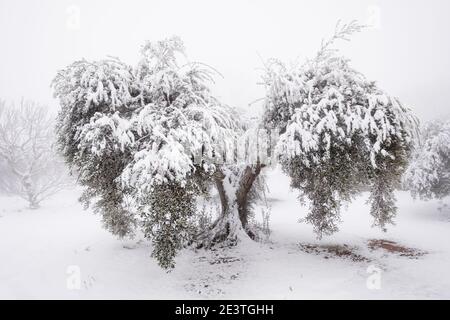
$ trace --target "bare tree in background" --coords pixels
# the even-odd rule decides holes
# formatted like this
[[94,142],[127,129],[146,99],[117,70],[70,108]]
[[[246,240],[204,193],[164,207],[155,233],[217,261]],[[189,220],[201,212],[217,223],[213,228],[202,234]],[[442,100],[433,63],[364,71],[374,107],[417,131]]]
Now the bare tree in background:
[[7,106],[5,101],[0,101],[0,191],[4,193],[19,196],[28,202],[30,208],[37,209],[42,201],[71,184],[63,162],[59,159],[54,146],[54,126],[53,119],[48,115],[47,108],[30,101],[22,100],[19,106]]

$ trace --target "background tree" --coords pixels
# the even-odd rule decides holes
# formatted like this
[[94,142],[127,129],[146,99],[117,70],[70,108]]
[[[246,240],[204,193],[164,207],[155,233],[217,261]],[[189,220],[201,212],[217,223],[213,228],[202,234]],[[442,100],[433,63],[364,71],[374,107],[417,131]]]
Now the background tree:
[[405,187],[412,192],[413,197],[418,197],[425,200],[434,199],[441,199],[450,195],[450,119],[433,121],[426,124],[421,128],[420,139],[418,139],[416,147],[411,158],[411,163],[404,177]]
[[49,116],[46,108],[30,101],[22,100],[19,106],[7,106],[5,101],[0,101],[0,190],[8,194],[18,195],[28,202],[30,208],[35,209],[39,207],[41,201],[53,195],[70,184],[63,161],[58,157],[54,146],[53,119]]

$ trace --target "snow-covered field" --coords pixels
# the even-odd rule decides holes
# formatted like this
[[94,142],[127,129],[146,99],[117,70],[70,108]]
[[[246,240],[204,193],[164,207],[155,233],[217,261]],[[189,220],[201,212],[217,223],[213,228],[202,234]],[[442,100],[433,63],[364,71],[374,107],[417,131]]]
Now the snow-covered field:
[[[83,210],[77,199],[80,191],[68,190],[43,203],[40,210],[24,209],[26,204],[18,198],[0,197],[0,299],[40,299],[45,298],[72,299],[202,299],[206,298],[229,299],[336,299],[393,299],[398,298],[411,299],[420,298],[450,299],[450,213],[440,212],[436,202],[413,201],[408,193],[398,192],[399,213],[396,225],[386,233],[371,228],[371,219],[364,195],[355,201],[341,214],[344,221],[338,234],[320,241],[315,238],[311,226],[296,222],[306,213],[307,208],[299,206],[294,193],[289,191],[288,179],[276,171],[269,173],[272,236],[267,243],[245,242],[235,248],[210,251],[186,249],[178,256],[176,269],[170,273],[161,270],[151,257],[148,242],[138,239],[123,241],[117,240],[102,228],[99,217]],[[388,251],[382,248],[370,249],[367,242],[375,239],[387,239],[407,248],[417,249],[418,254],[402,254]],[[327,248],[344,248],[344,254],[338,255],[316,248],[314,244]]]

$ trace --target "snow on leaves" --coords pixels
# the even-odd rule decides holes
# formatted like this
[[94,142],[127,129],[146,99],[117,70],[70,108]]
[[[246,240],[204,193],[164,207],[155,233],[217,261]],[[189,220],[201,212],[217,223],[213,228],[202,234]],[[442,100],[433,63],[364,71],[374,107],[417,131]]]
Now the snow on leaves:
[[[270,65],[270,69],[266,76],[265,80],[268,87],[266,115],[274,127],[279,127],[281,134],[276,150],[282,159],[289,159],[296,156],[300,157],[306,166],[319,163],[323,160],[329,160],[332,145],[338,146],[342,144],[351,145],[354,141],[355,136],[360,136],[364,142],[361,146],[365,148],[364,152],[368,154],[372,167],[377,168],[377,156],[386,157],[394,156],[383,147],[390,144],[393,138],[402,140],[406,143],[410,142],[413,135],[411,124],[415,121],[409,114],[408,110],[401,105],[398,100],[387,95],[349,66],[348,60],[340,57],[334,57],[323,61],[309,61],[301,67],[290,70],[278,63]],[[286,119],[279,119],[282,115]]]
[[195,169],[194,156],[202,154],[202,169],[209,171],[214,169],[213,157],[219,154],[218,150],[226,149],[233,143],[238,125],[233,111],[212,96],[206,82],[212,78],[211,72],[197,63],[186,62],[181,66],[178,58],[184,56],[184,48],[182,42],[177,37],[156,43],[147,43],[142,50],[143,57],[136,68],[132,68],[115,59],[111,59],[95,62],[79,61],[59,72],[53,83],[56,95],[67,111],[63,122],[71,123],[73,114],[91,115],[88,123],[76,125],[74,138],[78,143],[79,151],[97,155],[127,148],[133,152],[133,161],[126,167],[121,178],[123,183],[146,190],[157,184],[173,181],[183,184],[188,175]]
[[53,82],[55,94],[61,101],[62,106],[69,106],[76,107],[76,111],[82,114],[88,114],[92,109],[99,110],[98,107],[102,106],[101,111],[115,112],[118,108],[126,106],[133,102],[133,93],[138,89],[134,87],[134,76],[132,68],[114,58],[93,62],[85,60],[75,62],[58,73]]

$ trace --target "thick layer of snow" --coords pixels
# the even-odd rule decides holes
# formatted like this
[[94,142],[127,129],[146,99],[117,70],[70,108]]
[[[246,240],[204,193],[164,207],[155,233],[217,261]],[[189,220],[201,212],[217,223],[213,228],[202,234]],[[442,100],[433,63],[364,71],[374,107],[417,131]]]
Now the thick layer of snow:
[[[271,243],[246,243],[236,248],[211,251],[184,250],[177,259],[177,268],[171,273],[164,272],[150,256],[151,249],[147,243],[138,239],[123,241],[117,240],[101,227],[99,217],[84,211],[77,201],[79,190],[67,190],[44,203],[40,210],[24,209],[27,204],[16,198],[0,197],[0,298],[12,299],[21,298],[34,299],[49,298],[72,299],[114,299],[217,298],[294,299],[334,298],[379,299],[450,298],[450,212],[439,212],[437,203],[413,201],[408,193],[398,192],[399,214],[396,225],[385,234],[371,227],[369,209],[365,204],[365,196],[359,198],[342,213],[344,221],[338,234],[319,241],[315,239],[311,226],[296,222],[306,214],[307,208],[299,206],[294,193],[289,192],[288,179],[276,170],[269,174],[272,236]],[[356,262],[346,258],[328,258],[300,250],[298,243],[343,244],[357,247],[357,253],[370,259],[370,262]],[[426,255],[413,259],[381,250],[372,251],[366,246],[369,239],[389,239],[408,247],[428,251]],[[380,270],[380,289],[368,289],[369,267]],[[80,288],[73,287],[73,282],[78,267],[80,272]]]

